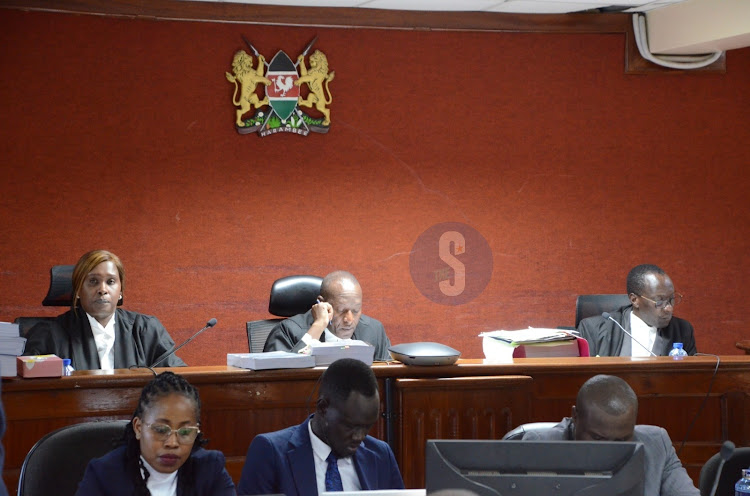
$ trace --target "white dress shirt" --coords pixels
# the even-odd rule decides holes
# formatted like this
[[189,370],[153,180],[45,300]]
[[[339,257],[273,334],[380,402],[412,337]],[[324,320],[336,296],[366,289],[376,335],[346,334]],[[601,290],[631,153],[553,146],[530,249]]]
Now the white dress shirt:
[[[652,350],[656,339],[657,331],[656,327],[649,326],[633,312],[631,312],[630,326],[633,339],[631,339],[631,356],[636,357],[644,357],[651,356],[649,350]],[[641,344],[648,348],[647,351]]]
[[[312,422],[308,422],[308,428],[312,446],[317,487],[319,495],[325,492],[325,476],[328,465],[327,459],[332,450],[328,445],[315,435],[312,429]],[[339,458],[337,462],[342,482],[343,491],[357,491],[361,490],[361,485],[351,456],[344,458]]]
[[103,326],[93,317],[86,312],[95,341],[100,361],[101,369],[106,370],[114,369],[114,355],[115,327],[115,313],[105,327]]
[[[149,477],[146,483],[147,487],[152,496],[176,496],[177,492],[177,480],[178,470],[167,474],[156,471],[142,456],[140,457],[144,467],[149,471]],[[144,472],[141,470],[142,476]]]

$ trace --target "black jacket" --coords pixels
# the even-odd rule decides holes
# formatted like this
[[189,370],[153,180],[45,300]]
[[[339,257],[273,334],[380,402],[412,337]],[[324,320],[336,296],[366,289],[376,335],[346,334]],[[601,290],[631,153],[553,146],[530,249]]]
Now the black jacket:
[[[268,336],[264,348],[263,352],[276,351],[284,351],[297,352],[306,346],[302,340],[302,338],[314,321],[311,310],[303,314],[297,315],[284,320],[275,326]],[[388,350],[391,344],[386,334],[382,322],[362,314],[351,339],[361,340],[375,347],[374,360],[379,361],[387,361],[392,359]],[[320,340],[325,342],[325,332]]]
[[[55,321],[38,323],[28,331],[24,355],[54,354],[62,358],[70,358],[72,367],[77,370],[99,369],[101,366],[95,340],[86,313],[79,307],[75,313],[71,310],[57,317]],[[117,308],[115,319],[114,368],[145,367],[149,366],[166,351],[174,347],[174,342],[160,321],[155,317]],[[178,356],[172,355],[158,366],[164,367],[183,366],[187,365]]]
[[[578,330],[581,336],[589,342],[590,356],[620,356],[623,348],[630,345],[630,338],[612,321],[601,316],[595,316],[584,319],[579,323]],[[657,330],[657,337],[652,351],[657,355],[667,356],[673,347],[673,343],[678,342],[683,343],[683,348],[689,355],[693,355],[697,352],[692,325],[687,321],[673,316],[667,327]],[[627,305],[611,313],[612,318],[621,324],[630,333],[630,318],[632,311],[632,305]]]

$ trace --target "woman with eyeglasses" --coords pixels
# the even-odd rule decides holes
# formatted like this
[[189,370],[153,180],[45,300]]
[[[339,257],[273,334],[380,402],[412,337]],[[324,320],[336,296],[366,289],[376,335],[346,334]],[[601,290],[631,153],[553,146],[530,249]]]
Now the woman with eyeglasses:
[[205,443],[200,430],[200,415],[201,403],[197,390],[180,375],[167,371],[158,375],[144,387],[130,424],[126,427],[123,445],[100,458],[90,461],[75,496],[149,496],[232,496],[236,495],[234,483],[225,468],[225,456],[219,451],[206,450],[202,447]]

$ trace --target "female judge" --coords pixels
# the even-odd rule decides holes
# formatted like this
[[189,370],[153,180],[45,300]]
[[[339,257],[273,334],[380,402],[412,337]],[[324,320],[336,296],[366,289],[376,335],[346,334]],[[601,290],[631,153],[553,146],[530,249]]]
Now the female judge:
[[222,452],[204,449],[200,426],[200,400],[197,390],[180,375],[167,371],[155,377],[143,390],[131,422],[125,429],[124,444],[102,457],[91,461],[78,488],[76,496],[235,496],[235,486],[225,468],[225,459]]
[[[73,298],[71,310],[57,317],[55,321],[40,322],[28,331],[25,355],[54,354],[62,358],[70,358],[72,367],[77,370],[127,368],[134,366],[147,368],[159,357],[174,346],[174,342],[156,317],[116,308],[122,298],[125,285],[125,272],[121,261],[116,255],[104,250],[95,250],[83,255],[76,265],[72,274]],[[184,366],[184,362],[176,355],[172,355],[159,365],[163,367]]]

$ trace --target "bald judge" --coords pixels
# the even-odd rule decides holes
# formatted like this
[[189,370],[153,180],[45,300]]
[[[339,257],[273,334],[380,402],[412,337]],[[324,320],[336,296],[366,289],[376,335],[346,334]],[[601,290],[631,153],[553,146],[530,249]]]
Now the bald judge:
[[348,339],[357,339],[368,343],[375,347],[374,359],[378,361],[387,361],[391,359],[388,349],[391,345],[382,323],[362,313],[362,290],[358,281],[351,273],[344,271],[336,271],[329,274],[323,279],[318,300],[306,313],[294,316],[283,321],[274,327],[268,336],[263,351],[281,351],[302,352],[307,347],[323,342],[330,342]]

